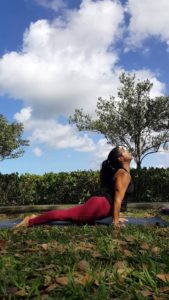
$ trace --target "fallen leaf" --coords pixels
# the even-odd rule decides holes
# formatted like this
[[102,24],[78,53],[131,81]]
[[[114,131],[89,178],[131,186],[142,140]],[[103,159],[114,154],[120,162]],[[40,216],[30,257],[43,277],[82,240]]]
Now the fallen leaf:
[[156,275],[157,277],[158,278],[165,282],[168,282],[169,280],[169,273],[160,273]]
[[128,242],[117,239],[113,239],[112,242],[113,242],[113,246],[116,245],[127,245],[127,243]]
[[55,280],[56,283],[60,285],[65,286],[68,284],[68,277],[66,276],[60,276],[62,277],[57,277]]
[[93,258],[97,258],[102,257],[101,253],[100,253],[97,251],[91,251],[91,255]]
[[31,245],[35,243],[35,241],[31,240],[27,240],[26,243],[27,245]]
[[90,264],[89,266],[89,262],[85,260],[81,260],[78,264],[78,268],[80,272],[85,273],[88,269],[89,271]]
[[54,243],[53,241],[50,245],[51,248],[53,248],[61,253],[65,253],[63,252],[67,251],[68,246],[63,244],[61,244],[56,241]]
[[158,247],[154,247],[150,250],[155,254],[159,254],[160,250],[160,248]]
[[40,250],[37,248],[27,248],[23,251],[26,252],[24,251],[29,252],[38,252]]
[[126,236],[125,239],[127,242],[133,242],[137,239],[135,237],[131,236]]
[[128,265],[126,261],[118,261],[113,265],[113,269],[114,267],[116,271],[118,276],[119,281],[123,281],[129,273],[130,274],[133,270],[133,269],[128,267]]
[[127,267],[127,262],[125,261],[118,261],[114,263],[113,268],[118,269],[119,268],[123,268]]
[[22,257],[22,255],[18,253],[16,253],[15,252],[14,257]]
[[126,276],[127,275],[126,272],[126,263],[122,262],[116,262],[113,267],[115,268],[118,275],[119,281],[123,281],[123,280]]
[[133,254],[130,250],[126,249],[124,249],[123,252],[126,257],[132,257],[133,255]]
[[49,299],[49,295],[45,293],[43,295],[42,293],[40,299],[43,300],[48,300]]
[[97,286],[98,287],[100,285],[98,280],[96,278],[93,282],[93,284]]
[[75,250],[88,250],[89,251],[97,249],[96,248],[96,246],[91,243],[87,242],[89,243],[85,242],[80,242],[76,247],[75,245]]
[[4,240],[0,240],[0,251],[4,250],[4,249],[6,245],[6,241]]
[[44,278],[44,284],[45,286],[49,286],[50,282],[51,284],[52,278],[52,277],[48,275],[45,275]]
[[148,244],[145,242],[141,244],[140,247],[142,250],[148,250],[150,248]]
[[151,296],[152,296],[152,292],[148,290],[143,290],[139,292],[143,295],[142,296],[146,297]]
[[40,245],[43,249],[43,250],[47,251],[48,249],[48,244],[44,244],[46,243]]
[[162,292],[166,293],[164,292],[169,292],[169,286],[164,286],[166,287],[162,287],[158,289],[158,291],[164,293]]
[[25,297],[29,294],[24,290],[22,289],[18,291],[14,294],[17,296],[21,297]]
[[48,293],[52,291],[58,287],[59,285],[60,284],[54,283],[50,285],[45,289],[45,292],[49,292]]
[[75,274],[74,281],[77,285],[78,284],[84,285],[88,282],[92,281],[94,279],[90,276],[92,275],[87,274],[83,275],[79,273],[76,272]]

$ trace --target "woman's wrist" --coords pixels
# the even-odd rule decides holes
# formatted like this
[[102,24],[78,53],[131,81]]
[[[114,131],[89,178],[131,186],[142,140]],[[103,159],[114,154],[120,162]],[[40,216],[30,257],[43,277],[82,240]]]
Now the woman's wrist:
[[114,219],[111,221],[115,224],[118,224],[119,223],[119,219]]

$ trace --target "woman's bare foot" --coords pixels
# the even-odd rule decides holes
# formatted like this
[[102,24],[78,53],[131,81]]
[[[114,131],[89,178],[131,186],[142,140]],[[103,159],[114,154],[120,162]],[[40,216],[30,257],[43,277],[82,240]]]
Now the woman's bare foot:
[[15,227],[19,228],[17,227],[28,227],[29,223],[29,221],[31,218],[32,217],[28,216],[24,218],[20,223],[15,226]]
[[37,217],[37,215],[33,214],[32,215],[25,217],[20,223],[15,226],[16,227],[28,227],[29,223],[29,220],[33,218]]

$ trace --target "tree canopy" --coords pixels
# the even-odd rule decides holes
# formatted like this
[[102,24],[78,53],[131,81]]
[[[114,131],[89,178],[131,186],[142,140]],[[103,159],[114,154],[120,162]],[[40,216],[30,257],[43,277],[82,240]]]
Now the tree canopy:
[[157,152],[162,148],[166,151],[169,140],[169,96],[161,96],[153,98],[150,97],[150,93],[153,86],[149,79],[143,81],[137,80],[135,75],[122,73],[119,78],[121,84],[118,90],[118,97],[111,96],[110,99],[106,99],[98,98],[96,109],[96,118],[91,117],[89,114],[85,114],[82,109],[76,109],[74,115],[70,117],[70,123],[75,124],[80,131],[84,130],[97,132],[103,134],[107,140],[109,144],[125,146],[132,154],[138,167],[140,169],[142,161],[148,154]]
[[5,117],[1,114],[0,115],[0,159],[1,161],[5,159],[17,158],[23,155],[24,151],[23,147],[29,145],[28,140],[22,139],[23,128],[23,124],[14,122],[10,124]]

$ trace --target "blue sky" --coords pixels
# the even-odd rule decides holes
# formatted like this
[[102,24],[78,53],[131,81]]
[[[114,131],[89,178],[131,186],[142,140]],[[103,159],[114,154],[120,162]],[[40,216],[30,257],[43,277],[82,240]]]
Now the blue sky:
[[[30,146],[26,148],[24,156],[18,159],[1,161],[0,172],[5,173],[15,172],[41,174],[48,172],[54,172],[93,169],[99,169],[101,163],[106,157],[111,147],[106,142],[104,136],[88,133],[80,133],[73,127],[68,124],[68,117],[73,113],[75,108],[83,108],[87,112],[93,115],[98,96],[107,97],[115,95],[119,84],[118,77],[122,71],[132,72],[142,79],[149,78],[153,83],[152,96],[164,95],[169,93],[168,65],[169,57],[169,34],[168,30],[169,20],[169,0],[156,1],[150,0],[137,1],[133,0],[124,1],[98,0],[69,1],[57,0],[1,0],[0,7],[0,113],[4,114],[9,121],[21,121],[24,125],[24,136],[30,140]],[[148,156],[143,162],[143,166],[152,167],[169,167],[169,154],[161,153]]]

